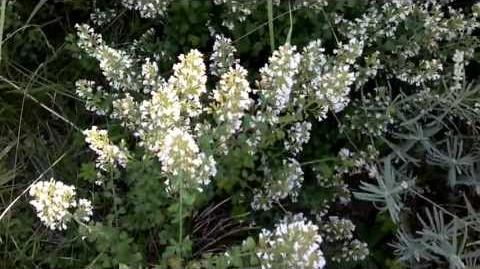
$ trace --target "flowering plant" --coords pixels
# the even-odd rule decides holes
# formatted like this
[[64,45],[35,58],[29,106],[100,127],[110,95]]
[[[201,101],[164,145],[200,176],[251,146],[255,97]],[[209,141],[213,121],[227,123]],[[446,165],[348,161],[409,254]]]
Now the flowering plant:
[[[72,220],[77,220],[80,234],[96,255],[89,260],[89,267],[160,268],[350,268],[369,265],[382,250],[372,238],[363,238],[373,207],[362,217],[365,201],[373,202],[376,209],[384,213],[376,220],[398,237],[389,246],[398,259],[392,266],[422,265],[461,268],[476,264],[475,237],[468,237],[469,233],[478,234],[478,218],[469,200],[478,189],[477,174],[479,160],[476,121],[480,115],[478,86],[470,82],[469,67],[476,64],[476,50],[480,43],[474,33],[479,26],[480,4],[470,5],[466,11],[441,1],[391,1],[353,8],[320,1],[292,1],[287,5],[271,0],[265,7],[258,1],[214,1],[211,10],[225,10],[227,14],[207,23],[208,45],[183,48],[179,56],[156,50],[156,25],[130,44],[111,42],[109,34],[99,31],[119,14],[115,9],[97,10],[90,17],[95,27],[77,23],[75,40],[82,60],[96,63],[101,75],[91,79],[81,78],[75,82],[75,91],[94,121],[81,132],[94,160],[82,166],[81,177],[92,183],[92,200],[76,199],[75,188],[54,180],[37,182],[30,188],[31,202],[41,222],[54,231],[68,229]],[[276,47],[279,38],[274,36],[274,17],[268,18],[271,51],[261,46],[265,57],[257,59],[245,53],[235,33],[238,25],[256,17],[262,8],[283,10],[290,18],[287,37]],[[146,22],[169,19],[169,11],[178,7],[175,1],[121,1],[121,7],[139,14]],[[445,188],[453,193],[465,189],[463,209],[458,209],[456,200],[446,208],[434,202],[435,187],[430,180],[430,171],[447,171]],[[296,11],[320,18],[326,24],[319,35],[297,40],[293,31]],[[423,207],[422,213],[412,214],[410,204]]]

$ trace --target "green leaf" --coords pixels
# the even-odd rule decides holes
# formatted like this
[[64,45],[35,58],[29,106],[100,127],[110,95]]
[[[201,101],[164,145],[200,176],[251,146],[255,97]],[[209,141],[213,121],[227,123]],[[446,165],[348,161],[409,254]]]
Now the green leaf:
[[93,182],[96,180],[97,176],[95,165],[93,162],[89,162],[87,163],[83,163],[81,166],[79,176],[80,178],[89,182]]

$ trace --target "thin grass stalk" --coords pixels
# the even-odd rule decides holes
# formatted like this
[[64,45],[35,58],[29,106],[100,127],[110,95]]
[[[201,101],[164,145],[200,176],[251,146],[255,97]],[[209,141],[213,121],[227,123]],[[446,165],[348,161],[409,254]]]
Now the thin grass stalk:
[[267,3],[268,22],[269,31],[270,45],[272,51],[276,50],[275,49],[274,31],[273,18],[273,0],[268,0]]
[[2,0],[0,11],[0,63],[2,59],[2,48],[3,38],[4,26],[5,18],[6,4],[7,0]]

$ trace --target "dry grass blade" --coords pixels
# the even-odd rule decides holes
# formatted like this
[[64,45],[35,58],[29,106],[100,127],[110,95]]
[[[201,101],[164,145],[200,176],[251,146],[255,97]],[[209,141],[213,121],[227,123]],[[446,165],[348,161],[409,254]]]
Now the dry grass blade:
[[193,222],[194,224],[193,229],[193,233],[195,236],[195,245],[197,249],[193,255],[198,256],[206,252],[213,252],[225,250],[221,243],[226,240],[226,241],[231,240],[236,241],[235,237],[251,230],[254,230],[258,228],[248,226],[247,222],[239,221],[238,217],[244,217],[244,215],[238,216],[231,216],[228,212],[228,203],[232,198],[227,198],[215,204],[210,205],[201,212],[194,216]]
[[0,63],[2,59],[2,52],[3,34],[4,30],[5,18],[6,4],[7,0],[2,0],[0,11]]
[[[12,169],[5,170],[1,165],[0,168],[0,187],[2,187],[12,180],[13,180],[16,175],[16,171],[18,170],[18,165],[16,168]],[[16,141],[13,141],[6,145],[2,151],[0,151],[0,160],[1,160],[6,157],[9,152],[13,149],[16,144]]]
[[[81,129],[76,125],[72,122],[66,118],[50,108],[41,102],[31,95],[25,92],[25,96],[31,100],[38,104],[43,108],[48,111],[52,114],[71,126],[77,130],[77,131],[81,131]],[[2,76],[0,76],[0,80],[2,80],[10,85],[17,90],[23,92],[21,88],[13,82]]]
[[4,158],[13,147],[14,147],[16,143],[17,142],[13,141],[9,143],[4,149],[0,151],[0,160]]
[[33,18],[41,8],[47,1],[48,0],[40,0],[36,5],[35,7],[31,13],[25,24],[26,25],[28,25]]

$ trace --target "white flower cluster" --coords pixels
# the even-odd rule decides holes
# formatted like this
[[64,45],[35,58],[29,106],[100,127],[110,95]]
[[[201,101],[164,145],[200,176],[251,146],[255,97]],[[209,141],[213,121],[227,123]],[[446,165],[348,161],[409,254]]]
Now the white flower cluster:
[[112,102],[112,112],[109,116],[114,119],[120,120],[123,126],[133,130],[140,124],[140,120],[139,105],[129,93],[125,93],[123,98],[114,99]]
[[[293,92],[294,96],[293,102],[300,108],[303,108],[311,102],[311,100],[315,100],[318,89],[312,80],[324,73],[327,68],[328,70],[327,61],[327,57],[325,54],[325,50],[322,46],[322,42],[319,40],[314,40],[302,49],[302,59],[299,66],[298,84],[301,85],[299,89]],[[320,121],[324,119],[328,110],[328,104],[318,104],[314,117]]]
[[[267,65],[260,70],[261,79],[257,82],[258,88],[255,92],[259,95],[258,102],[248,126],[253,133],[247,140],[250,154],[254,154],[259,145],[268,139],[273,140],[267,134],[271,132],[275,133],[274,129],[289,126],[283,143],[286,150],[294,156],[301,152],[303,144],[308,143],[311,124],[303,120],[312,116],[322,121],[330,110],[336,113],[342,111],[350,101],[349,95],[352,86],[356,79],[355,69],[357,60],[362,54],[364,44],[362,40],[353,39],[346,45],[340,44],[334,56],[327,56],[321,42],[317,40],[310,42],[308,46],[304,48],[301,54],[296,52],[296,47],[286,44],[273,53]],[[263,199],[256,199],[254,204],[258,204]],[[257,194],[256,198],[263,197]]]
[[379,58],[380,54],[379,50],[374,52],[365,56],[364,57],[365,66],[360,68],[360,73],[358,80],[357,86],[356,88],[358,89],[368,81],[368,79],[375,77],[378,73],[378,70],[382,69],[384,67]]
[[298,69],[302,56],[296,52],[296,47],[287,43],[276,50],[268,60],[269,63],[260,69],[261,80],[258,83],[262,102],[265,102],[267,106],[267,110],[273,114],[271,119],[275,124],[276,120],[276,117],[286,108],[290,101],[293,88],[299,69]]
[[222,75],[216,89],[213,90],[213,98],[214,102],[211,107],[212,111],[219,126],[223,126],[219,129],[224,133],[219,136],[220,146],[225,154],[228,153],[228,149],[225,143],[230,137],[241,129],[242,119],[245,113],[252,105],[253,101],[249,96],[252,90],[247,79],[247,72],[243,67],[237,64],[233,67],[230,67],[228,71]]
[[350,219],[340,218],[336,216],[330,216],[326,222],[321,225],[321,232],[324,239],[329,242],[333,242],[343,240],[351,240],[353,237],[353,231],[355,230],[355,226]]
[[334,49],[333,53],[337,56],[335,61],[338,61],[342,63],[351,65],[355,64],[357,58],[361,56],[363,52],[364,45],[364,41],[361,39],[355,38],[351,38],[353,39],[349,39],[348,44],[341,44],[343,43],[338,44],[338,48]]
[[264,174],[266,182],[264,185],[262,190],[256,190],[251,206],[255,210],[267,210],[272,209],[273,203],[277,203],[288,197],[295,202],[299,194],[299,192],[302,186],[303,178],[303,172],[300,164],[295,159],[291,158],[282,162],[283,166],[279,171],[272,172],[270,169],[264,168]]
[[[160,76],[158,66],[155,61],[130,58],[122,51],[113,49],[104,44],[102,38],[86,25],[78,26],[80,40],[79,45],[100,61],[100,67],[112,87],[118,91],[110,95],[113,99],[111,117],[118,120],[139,138],[141,146],[157,156],[168,179],[167,185],[174,192],[180,184],[198,189],[207,184],[216,173],[215,160],[204,152],[198,143],[206,135],[212,135],[214,152],[228,153],[230,140],[240,134],[245,139],[251,154],[258,153],[257,146],[264,137],[268,139],[274,129],[289,126],[282,142],[286,150],[293,156],[300,154],[304,144],[309,141],[312,124],[305,120],[311,115],[306,112],[313,105],[320,112],[315,115],[322,120],[330,108],[336,112],[342,110],[349,101],[350,88],[355,79],[353,68],[357,59],[363,52],[363,42],[353,38],[347,45],[340,44],[335,55],[327,58],[319,40],[312,42],[299,54],[295,47],[287,43],[274,51],[268,62],[260,71],[260,78],[257,82],[258,87],[254,92],[250,87],[247,77],[247,72],[234,57],[234,48],[226,38],[217,35],[215,51],[212,55],[212,72],[221,78],[211,94],[207,95],[207,75],[202,53],[195,49],[178,57],[178,62],[173,67],[173,74],[166,80]],[[254,196],[252,208],[268,210],[272,204],[288,197],[295,200],[303,180],[303,171],[295,159],[283,160],[282,168],[277,171],[265,173],[266,183]],[[99,155],[97,166],[105,172],[116,165],[125,166],[127,159],[127,151],[110,144],[105,130],[95,129],[85,132],[90,146]],[[143,93],[150,97],[140,101],[135,100]],[[257,103],[249,96],[254,93],[258,95]],[[91,88],[93,84],[83,83]],[[99,139],[105,133],[105,140]],[[177,182],[181,176],[184,182]],[[218,51],[223,47],[225,51]]]
[[295,9],[298,8],[302,7],[314,9],[321,9],[327,6],[328,6],[328,0],[298,0],[296,1],[295,1],[293,6]]
[[[422,55],[422,60],[418,61],[418,57],[421,52],[427,55],[436,55],[443,43],[470,36],[472,32],[480,27],[476,14],[476,5],[472,6],[472,15],[467,14],[460,9],[455,9],[450,6],[446,8],[443,2],[435,0],[426,1],[422,3],[411,1],[401,1],[397,0],[385,2],[380,8],[372,7],[361,17],[353,21],[348,21],[342,18],[337,23],[344,23],[346,27],[340,27],[341,34],[350,39],[360,39],[368,46],[375,46],[379,40],[384,40],[397,36],[399,31],[405,31],[401,24],[407,20],[416,21],[424,26],[415,35],[421,38],[411,40],[404,44],[398,44],[389,48],[391,55],[385,55],[383,62],[376,64],[392,70],[395,77],[405,82],[418,86],[424,83],[437,81],[442,74],[443,68],[441,60]],[[456,83],[452,88],[458,88],[460,84]]]
[[[352,113],[345,115],[344,124],[341,125],[340,130],[341,132],[345,132],[347,128],[357,133],[357,132],[368,136],[379,137],[387,133],[389,126],[394,123],[394,119],[393,112],[391,108],[392,104],[392,100],[391,96],[385,87],[378,87],[373,89],[373,91],[366,94],[358,101],[354,105],[355,108]],[[365,121],[366,118],[370,120]]]
[[335,112],[339,112],[343,110],[350,101],[349,95],[350,89],[356,78],[355,74],[352,70],[357,58],[362,54],[363,51],[364,41],[353,38],[355,39],[350,39],[348,45],[343,44],[339,44],[339,48],[333,51],[336,55],[333,65],[321,75],[313,79],[312,83],[315,89],[317,89],[317,97],[319,101],[325,103],[329,108]]
[[395,0],[391,1],[385,2],[381,8],[379,9],[373,6],[364,14],[360,18],[350,21],[341,18],[338,23],[343,22],[347,26],[342,33],[347,39],[359,39],[363,41],[368,45],[372,44],[379,38],[390,38],[394,37],[398,27],[405,19],[408,16],[414,11],[413,4],[403,0]]
[[174,74],[169,78],[167,86],[168,90],[175,92],[181,104],[182,108],[188,116],[193,117],[198,116],[202,111],[202,105],[200,102],[200,96],[206,92],[206,83],[207,79],[206,72],[206,68],[202,57],[204,56],[198,50],[194,49],[185,55],[181,54],[178,58],[180,62],[173,66]]
[[134,55],[149,55],[151,54],[150,58],[154,61],[158,62],[162,60],[170,61],[175,59],[171,55],[167,54],[163,49],[157,48],[153,54],[150,48],[149,48],[151,44],[156,42],[156,37],[157,39],[158,34],[157,30],[153,27],[151,27],[144,31],[141,35],[126,46],[125,50],[129,52],[129,54]]
[[160,76],[158,75],[159,73],[159,69],[157,64],[155,61],[151,61],[150,58],[145,58],[145,62],[142,66],[142,70],[141,72],[143,80],[142,83],[144,87],[143,90],[144,93],[149,93],[162,87],[164,87],[165,83],[164,79]]
[[114,49],[106,46],[103,46],[97,49],[98,54],[97,58],[100,63],[100,68],[103,72],[103,75],[109,80],[110,86],[115,89],[122,90],[131,90],[137,88],[139,88],[137,84],[136,72],[132,70],[134,63],[133,59],[127,54],[123,51]]
[[[159,77],[156,65],[147,61],[147,66],[143,66],[143,74],[144,80],[143,84],[150,87],[151,98],[143,101],[138,105],[138,122],[134,122],[131,126],[137,126],[135,133],[141,140],[141,145],[156,155],[162,163],[162,168],[165,173],[173,178],[166,181],[170,191],[177,191],[179,187],[189,187],[201,190],[201,187],[206,185],[210,182],[210,178],[216,174],[215,161],[212,156],[208,156],[200,150],[193,134],[197,126],[189,126],[193,123],[199,124],[195,118],[205,110],[200,100],[202,95],[206,92],[206,81],[205,66],[202,59],[203,55],[197,50],[191,50],[188,54],[179,56],[179,62],[173,66],[174,74],[165,82]],[[223,120],[236,119],[240,110],[228,112]],[[124,102],[126,107],[135,107],[133,101]],[[230,87],[221,90],[225,92],[236,89]],[[234,79],[235,83],[245,83],[241,80]],[[227,73],[226,79],[232,74]],[[126,115],[133,114],[126,111]],[[241,85],[244,89],[246,85]]]
[[95,57],[96,56],[95,51],[100,46],[104,45],[103,37],[99,34],[95,33],[94,29],[90,27],[90,26],[86,24],[81,24],[83,25],[76,24],[75,27],[77,31],[77,35],[79,39],[76,44],[87,53]]
[[91,217],[93,214],[93,207],[91,201],[83,198],[82,198],[78,200],[77,205],[76,211],[74,213],[74,217],[78,220],[84,222],[89,222]]
[[128,160],[128,153],[125,149],[118,146],[112,144],[108,136],[107,130],[98,129],[96,126],[92,126],[92,128],[88,130],[84,130],[83,133],[86,137],[85,140],[89,145],[90,148],[97,154],[96,165],[97,167],[106,172],[111,172],[118,165],[125,168]]
[[122,0],[122,3],[126,8],[139,11],[142,18],[154,18],[162,16],[162,17],[166,15],[169,5],[172,0]]
[[[196,186],[200,192],[202,190],[201,186],[207,186],[210,182],[210,177],[215,176],[216,172],[216,163],[212,156],[207,157],[204,153],[201,152],[193,137],[185,130],[174,128],[169,130],[164,139],[161,149],[157,155],[162,164],[162,170],[167,173],[173,175],[173,177],[180,177],[178,181],[172,182],[168,181],[167,184],[171,190],[177,190],[181,188]],[[177,186],[180,184],[185,184],[182,186]]]
[[96,86],[94,81],[90,81],[81,79],[81,80],[76,81],[75,85],[76,87],[76,94],[85,101],[85,108],[90,111],[94,112],[98,115],[105,115],[108,113],[108,109],[102,104],[102,100],[104,100],[107,96],[102,86]]
[[[322,41],[318,39],[312,41],[306,46],[302,49],[302,60],[300,64],[300,68],[301,70],[300,74],[302,79],[308,79],[318,74],[323,73],[325,66],[327,62],[327,58],[325,54],[325,50],[322,46]],[[303,86],[306,87],[306,85]]]
[[398,79],[413,85],[419,86],[425,82],[432,81],[440,79],[441,71],[443,71],[443,66],[440,60],[434,59],[429,60],[421,60],[417,69],[413,69],[408,67],[398,69],[396,76]]
[[480,3],[478,2],[472,5],[472,15],[476,18],[480,17]]
[[354,238],[354,234],[355,226],[350,219],[342,218],[335,216],[329,216],[326,221],[322,220],[323,212],[319,212],[322,214],[317,215],[317,220],[322,223],[319,229],[321,236],[325,239],[326,249],[336,249],[336,251],[331,254],[331,260],[336,263],[349,262],[356,262],[364,260],[369,254],[368,246],[366,243]]
[[379,151],[372,146],[373,145],[368,145],[366,151],[351,152],[349,149],[345,148],[341,149],[338,154],[340,159],[344,162],[344,168],[336,167],[337,173],[344,174],[348,174],[352,175],[364,172],[367,172],[370,178],[376,178],[379,174],[377,167],[375,163],[379,155]]
[[355,81],[355,77],[354,73],[350,71],[350,67],[347,65],[343,65],[339,66],[336,66],[330,71],[314,79],[313,83],[318,90],[316,95],[317,95],[318,100],[326,104],[329,108],[335,112],[339,112],[343,110],[348,104],[350,100],[348,96],[350,91],[350,87],[353,83]]
[[234,28],[235,20],[241,22],[245,21],[246,17],[251,14],[256,5],[258,0],[247,0],[249,1],[241,0],[214,0],[214,5],[225,5],[227,9],[228,16],[222,21],[222,25],[226,27],[231,30]]
[[361,241],[357,239],[356,239],[349,241],[345,242],[341,248],[341,251],[332,257],[332,261],[337,262],[355,262],[364,260],[369,254],[369,252],[368,245],[364,242]]
[[292,153],[290,154],[296,155],[300,153],[303,149],[303,145],[307,143],[310,139],[310,131],[312,127],[311,123],[307,121],[301,122],[295,122],[287,131],[287,137],[284,144],[286,151]]
[[114,19],[117,14],[115,9],[110,9],[103,11],[97,8],[90,14],[90,18],[95,26],[102,26],[108,23]]
[[294,93],[294,88],[297,78],[302,57],[301,54],[296,52],[296,47],[287,43],[274,51],[267,64],[260,69],[260,80],[256,82],[258,88],[253,92],[258,93],[259,97],[249,127],[256,133],[247,139],[247,144],[250,149],[249,151],[252,155],[262,140],[262,133],[266,133],[266,129],[275,129],[278,124],[281,116],[286,113],[287,108],[291,107],[294,102],[299,98],[297,93]]
[[235,67],[231,67],[227,73],[223,74],[217,88],[213,92],[213,98],[216,103],[214,110],[217,115],[217,120],[221,123],[227,122],[231,125],[233,130],[238,130],[240,127],[242,117],[247,109],[252,105],[253,101],[249,96],[251,89],[247,80],[247,72],[241,65],[235,65]]
[[357,59],[361,54],[363,50],[363,41],[356,39],[351,39],[348,45],[339,44],[339,48],[334,51],[336,55],[333,59],[327,58],[324,54],[324,48],[319,40],[315,40],[309,43],[303,50],[303,59],[300,65],[304,76],[300,78],[301,87],[305,90],[308,95],[316,99],[318,104],[315,115],[319,121],[323,120],[329,110],[336,112],[342,111],[350,101],[349,95],[351,87],[356,78],[355,73],[352,69]]
[[453,74],[453,80],[454,82],[452,87],[451,90],[458,90],[462,88],[463,86],[464,81],[465,77],[465,55],[464,51],[456,50],[453,56],[454,67]]
[[324,197],[321,201],[321,210],[317,212],[318,217],[322,217],[327,214],[330,207],[330,203],[339,203],[343,205],[347,205],[351,200],[351,192],[348,185],[345,183],[343,175],[339,169],[336,166],[333,174],[325,174],[320,167],[313,167],[312,169],[315,174],[317,181],[318,186],[323,188],[326,190],[332,190],[331,194]]
[[79,39],[78,42],[79,47],[83,49],[91,56],[95,58],[99,61],[102,72],[112,88],[121,91],[138,91],[141,87],[141,83],[139,83],[138,75],[134,68],[136,64],[133,58],[132,58],[124,51],[112,48],[106,45],[101,35],[94,32],[94,30],[89,26],[85,24],[79,25],[77,24],[76,26]]
[[136,135],[142,139],[142,143],[146,148],[155,153],[159,151],[164,137],[167,130],[179,124],[181,119],[180,115],[181,111],[180,104],[178,100],[178,96],[173,91],[169,91],[165,88],[161,88],[156,91],[152,92],[152,98],[142,101],[139,108],[141,117],[140,120],[141,121],[139,130],[137,130]]
[[72,218],[76,218],[79,221],[88,222],[92,213],[92,207],[91,202],[85,199],[79,199],[77,203],[75,188],[58,181],[54,181],[53,177],[50,181],[41,181],[37,182],[30,187],[29,194],[34,198],[30,202],[37,212],[37,214],[41,221],[52,230],[65,230]]
[[[224,5],[226,8],[226,14],[223,18],[222,25],[226,27],[230,30],[233,30],[236,21],[241,22],[245,21],[249,15],[251,15],[253,11],[259,8],[259,5],[263,5],[267,2],[259,0],[214,0],[214,5]],[[307,8],[315,10],[319,10],[327,6],[328,6],[328,0],[296,0],[292,2],[292,8],[294,9]],[[275,6],[281,6],[285,4],[285,2],[280,0],[273,0],[272,3]]]
[[234,55],[236,52],[236,48],[230,43],[232,43],[231,39],[226,37],[222,35],[215,35],[215,41],[213,47],[213,51],[210,57],[211,64],[210,65],[210,72],[211,74],[219,77],[223,74],[227,72],[234,64],[238,64],[238,60],[236,60]]
[[322,243],[322,239],[318,232],[319,228],[301,214],[297,214],[290,218],[286,217],[281,222],[276,224],[273,231],[263,229],[259,236],[259,248],[257,255],[260,260],[262,269],[285,268],[310,269],[323,269],[326,263],[320,247]]

